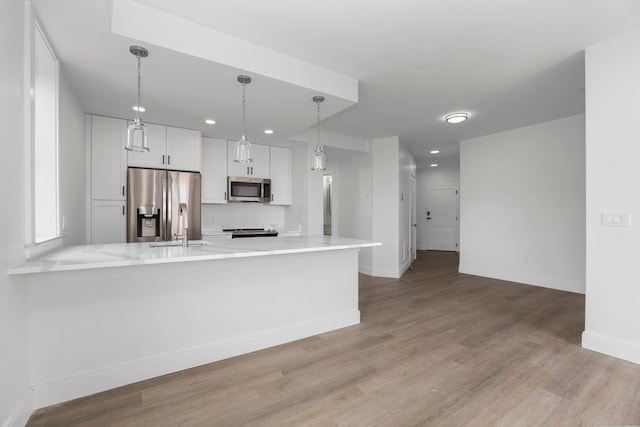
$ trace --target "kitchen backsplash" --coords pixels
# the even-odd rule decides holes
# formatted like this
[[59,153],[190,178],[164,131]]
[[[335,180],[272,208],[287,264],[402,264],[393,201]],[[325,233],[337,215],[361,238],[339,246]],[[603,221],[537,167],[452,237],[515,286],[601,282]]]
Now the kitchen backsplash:
[[202,225],[202,230],[218,230],[234,228],[253,228],[274,227],[281,230],[284,226],[284,206],[274,206],[258,203],[229,203],[224,205],[208,204],[203,204],[201,217]]

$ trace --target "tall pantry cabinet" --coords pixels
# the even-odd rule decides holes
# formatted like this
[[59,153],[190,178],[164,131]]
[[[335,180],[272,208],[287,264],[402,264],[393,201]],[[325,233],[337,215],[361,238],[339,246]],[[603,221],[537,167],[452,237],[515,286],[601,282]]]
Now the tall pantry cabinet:
[[126,186],[127,152],[124,148],[127,136],[127,121],[125,120],[93,115],[87,115],[87,123],[90,127],[91,175],[91,244],[112,243],[126,243]]

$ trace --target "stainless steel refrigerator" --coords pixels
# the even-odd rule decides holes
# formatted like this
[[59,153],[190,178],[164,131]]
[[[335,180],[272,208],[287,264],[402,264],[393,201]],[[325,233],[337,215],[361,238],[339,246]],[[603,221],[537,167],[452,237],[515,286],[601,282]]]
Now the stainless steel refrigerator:
[[189,240],[201,240],[201,174],[196,172],[173,171],[130,167],[127,174],[127,242],[149,242],[171,240],[176,240],[181,238],[184,228],[188,229],[187,235]]

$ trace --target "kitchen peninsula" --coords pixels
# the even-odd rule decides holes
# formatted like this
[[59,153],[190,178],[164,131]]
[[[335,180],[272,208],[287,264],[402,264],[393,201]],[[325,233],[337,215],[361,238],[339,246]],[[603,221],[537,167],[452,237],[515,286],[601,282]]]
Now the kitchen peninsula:
[[32,375],[35,408],[46,406],[138,381],[223,359],[359,323],[358,294],[358,250],[381,244],[343,238],[298,236],[231,239],[202,242],[197,246],[169,246],[151,247],[147,243],[93,245],[63,248],[42,256],[10,270],[9,274],[22,277],[30,291]]

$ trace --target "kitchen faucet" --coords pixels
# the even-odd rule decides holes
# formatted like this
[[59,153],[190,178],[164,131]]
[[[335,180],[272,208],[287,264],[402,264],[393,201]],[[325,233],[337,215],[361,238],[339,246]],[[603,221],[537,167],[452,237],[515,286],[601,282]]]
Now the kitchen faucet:
[[182,246],[187,248],[188,244],[188,208],[186,203],[179,203],[179,210],[178,229],[182,230],[182,235],[174,234],[174,240],[182,239]]

